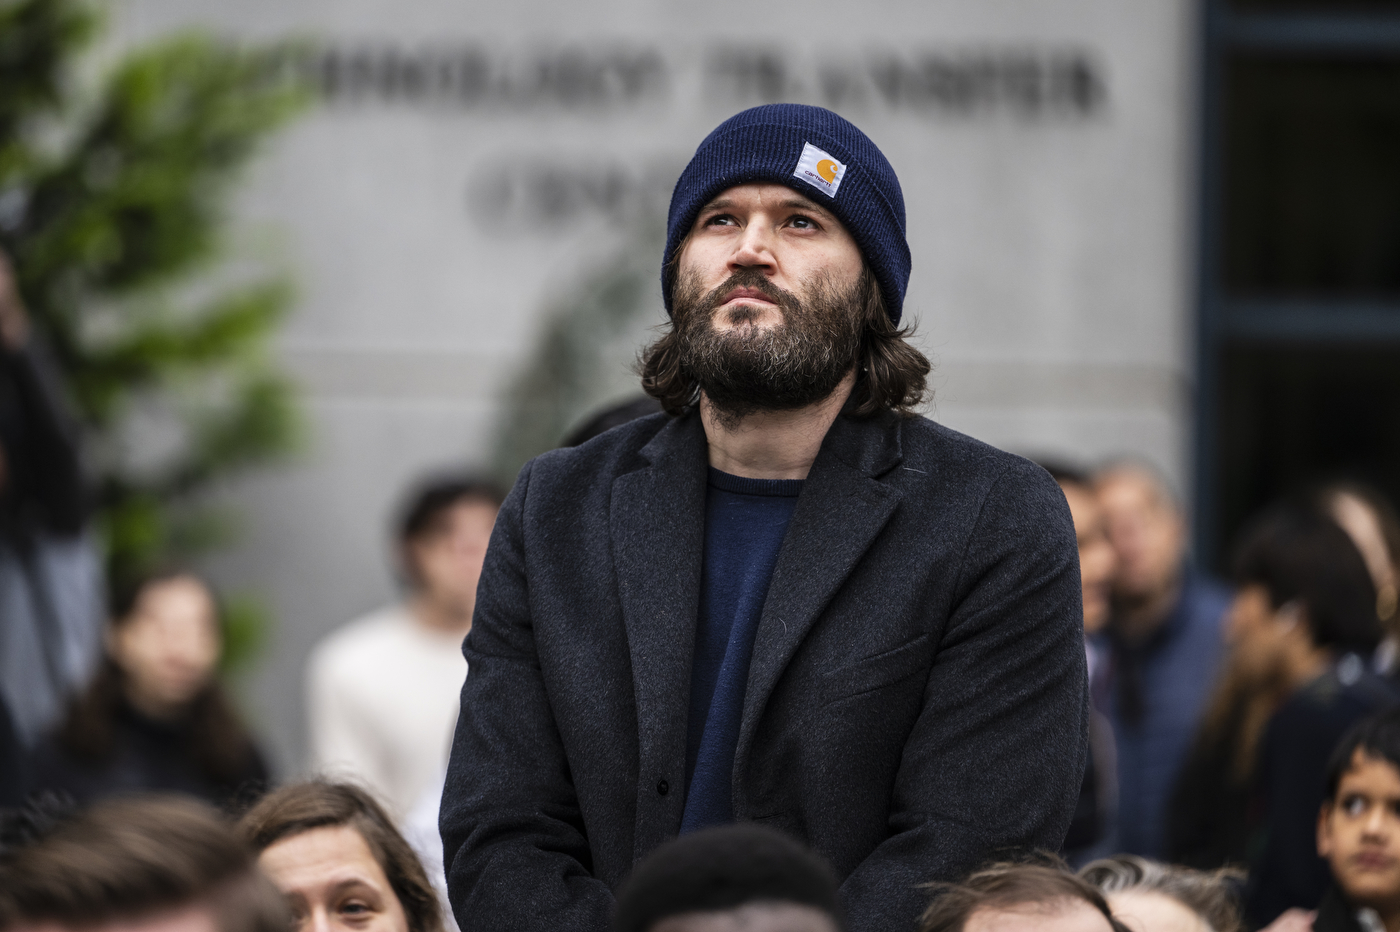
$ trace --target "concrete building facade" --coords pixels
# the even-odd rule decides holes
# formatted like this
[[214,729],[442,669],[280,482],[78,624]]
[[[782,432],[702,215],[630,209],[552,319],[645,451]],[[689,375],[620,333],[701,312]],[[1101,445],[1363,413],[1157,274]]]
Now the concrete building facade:
[[[250,716],[285,774],[303,764],[301,668],[310,645],[331,628],[396,596],[386,530],[400,492],[418,475],[457,464],[498,470],[552,441],[519,425],[537,416],[553,430],[637,389],[627,365],[663,317],[659,292],[660,230],[672,183],[699,140],[726,116],[762,101],[787,100],[832,106],[878,143],[899,174],[907,204],[913,268],[905,314],[935,366],[930,417],[1006,449],[1088,463],[1119,454],[1147,458],[1184,488],[1188,484],[1193,376],[1196,6],[1186,0],[1123,3],[1112,0],[876,0],[855,8],[829,0],[756,6],[724,0],[704,5],[618,0],[588,5],[535,0],[493,5],[407,0],[393,4],[345,0],[123,0],[112,9],[111,52],[187,27],[247,40],[310,39],[325,98],[260,157],[238,198],[234,246],[289,269],[302,297],[278,344],[283,364],[302,386],[311,435],[302,458],[229,490],[243,517],[243,539],[212,568],[226,587],[259,593],[278,623],[271,647],[242,685]],[[554,338],[577,370],[545,402],[522,400],[522,385],[556,376],[541,346]]]

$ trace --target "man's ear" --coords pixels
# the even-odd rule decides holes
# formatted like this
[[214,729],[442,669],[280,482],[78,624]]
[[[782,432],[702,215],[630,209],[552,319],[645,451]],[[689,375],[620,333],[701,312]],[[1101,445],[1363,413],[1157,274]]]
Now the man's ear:
[[1330,819],[1333,809],[1333,802],[1324,802],[1320,809],[1318,817],[1316,835],[1317,852],[1320,858],[1328,858],[1332,852],[1333,844],[1330,827]]

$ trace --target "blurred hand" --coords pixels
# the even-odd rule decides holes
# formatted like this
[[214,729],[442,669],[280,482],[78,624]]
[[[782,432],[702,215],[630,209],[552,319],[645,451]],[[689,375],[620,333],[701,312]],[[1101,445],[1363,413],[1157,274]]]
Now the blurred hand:
[[27,313],[16,284],[12,266],[7,255],[0,251],[0,344],[10,351],[16,351],[23,347],[27,341],[30,327]]
[[1291,908],[1283,913],[1270,924],[1260,932],[1312,932],[1316,911],[1307,911],[1295,908]]

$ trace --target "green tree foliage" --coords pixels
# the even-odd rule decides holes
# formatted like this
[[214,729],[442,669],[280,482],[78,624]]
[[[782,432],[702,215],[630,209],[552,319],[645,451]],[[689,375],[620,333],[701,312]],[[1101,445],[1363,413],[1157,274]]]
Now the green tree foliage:
[[0,0],[0,246],[13,257],[21,293],[65,374],[92,450],[109,573],[118,579],[163,561],[191,557],[227,539],[228,521],[206,501],[219,480],[284,453],[294,445],[296,421],[290,387],[267,358],[268,339],[292,299],[286,277],[225,259],[220,236],[230,187],[261,143],[308,100],[286,48],[245,49],[195,34],[180,35],[129,54],[96,81],[77,81],[74,67],[97,24],[90,8],[74,0]]

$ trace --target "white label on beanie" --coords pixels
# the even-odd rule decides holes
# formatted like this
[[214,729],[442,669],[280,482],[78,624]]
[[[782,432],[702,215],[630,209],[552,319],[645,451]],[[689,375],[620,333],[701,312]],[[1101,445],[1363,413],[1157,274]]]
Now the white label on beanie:
[[828,153],[808,142],[805,145],[793,175],[834,198],[846,171],[846,165],[833,157]]

